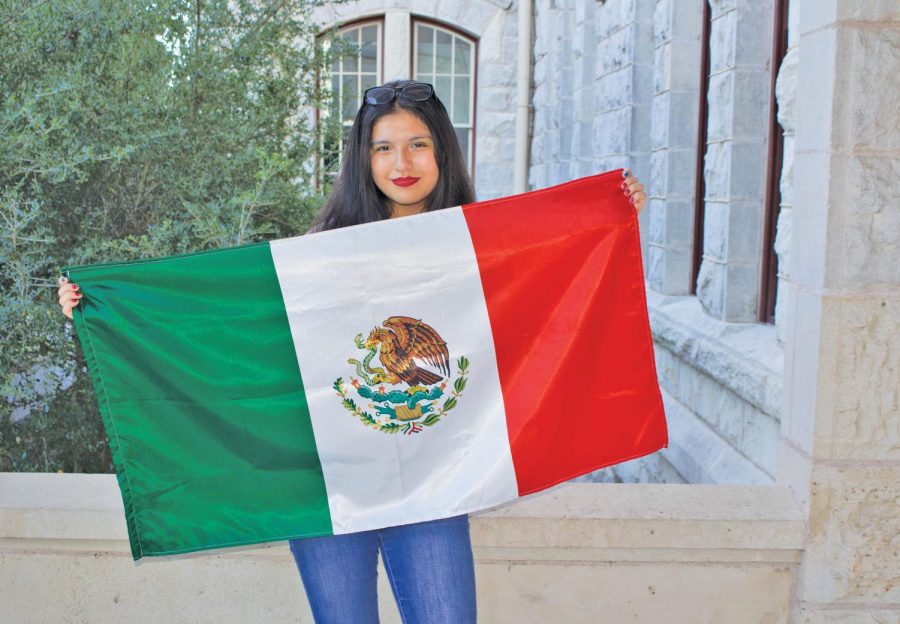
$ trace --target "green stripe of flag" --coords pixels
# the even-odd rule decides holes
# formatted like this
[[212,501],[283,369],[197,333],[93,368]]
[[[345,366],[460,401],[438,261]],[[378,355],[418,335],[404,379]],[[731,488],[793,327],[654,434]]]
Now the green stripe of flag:
[[69,269],[70,280],[80,286],[85,298],[75,311],[75,323],[89,366],[122,492],[134,558],[305,536],[333,533],[320,461],[317,454],[304,390],[279,285],[267,243],[163,259]]

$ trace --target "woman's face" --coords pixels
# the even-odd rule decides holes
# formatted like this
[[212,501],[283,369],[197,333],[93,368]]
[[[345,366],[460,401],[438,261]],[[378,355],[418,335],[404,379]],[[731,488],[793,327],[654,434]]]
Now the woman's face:
[[371,170],[374,183],[392,202],[391,218],[423,212],[425,206],[425,200],[435,187],[439,174],[434,148],[434,141],[426,124],[415,115],[404,110],[400,110],[377,119],[373,127],[370,150]]

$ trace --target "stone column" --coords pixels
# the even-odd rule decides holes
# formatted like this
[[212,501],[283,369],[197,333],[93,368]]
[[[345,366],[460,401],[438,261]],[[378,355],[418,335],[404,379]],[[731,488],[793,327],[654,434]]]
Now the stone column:
[[695,177],[697,141],[698,93],[700,74],[700,40],[702,0],[657,0],[653,22],[654,57],[651,126],[651,147],[650,174],[647,182],[649,199],[647,208],[649,227],[646,238],[648,249],[647,278],[651,288],[663,294],[690,295]]
[[807,514],[808,539],[793,601],[794,621],[804,624],[889,623],[900,619],[900,344],[900,111],[897,77],[900,73],[900,5],[896,2],[845,2],[838,0],[791,0],[798,5],[796,124],[790,266],[783,280],[795,307],[786,329],[784,402],[779,482],[790,484]]
[[704,169],[706,187],[703,250],[703,258],[697,282],[697,295],[706,311],[720,320],[755,323],[759,288],[760,249],[766,165],[766,145],[773,21],[773,0],[709,0],[711,9],[710,72],[708,95],[709,111],[707,141]]

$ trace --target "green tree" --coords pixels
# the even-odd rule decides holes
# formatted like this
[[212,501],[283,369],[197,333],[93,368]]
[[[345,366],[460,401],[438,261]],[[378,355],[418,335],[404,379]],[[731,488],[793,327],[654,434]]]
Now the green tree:
[[326,105],[319,80],[330,60],[315,43],[316,28],[310,11],[322,1],[166,0],[147,2],[111,0],[0,0],[0,268],[0,470],[105,472],[112,469],[101,423],[72,329],[55,306],[56,277],[61,266],[165,255],[301,234],[307,227],[326,190],[315,185],[316,148],[322,140],[309,112]]

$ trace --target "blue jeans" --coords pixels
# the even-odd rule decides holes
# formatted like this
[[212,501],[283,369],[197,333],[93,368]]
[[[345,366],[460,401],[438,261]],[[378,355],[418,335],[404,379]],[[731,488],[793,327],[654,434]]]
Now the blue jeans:
[[317,624],[377,624],[379,620],[376,587],[377,554],[380,548],[386,572],[404,624],[466,624],[476,622],[475,576],[467,515],[451,518],[341,535],[291,540],[290,546],[299,570]]

